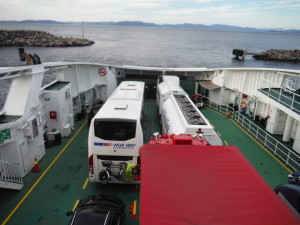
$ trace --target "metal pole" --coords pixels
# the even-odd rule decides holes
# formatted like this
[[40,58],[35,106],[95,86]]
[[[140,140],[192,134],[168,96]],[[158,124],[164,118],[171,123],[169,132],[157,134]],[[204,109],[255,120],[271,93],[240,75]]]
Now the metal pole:
[[82,20],[82,38],[84,38],[84,25]]

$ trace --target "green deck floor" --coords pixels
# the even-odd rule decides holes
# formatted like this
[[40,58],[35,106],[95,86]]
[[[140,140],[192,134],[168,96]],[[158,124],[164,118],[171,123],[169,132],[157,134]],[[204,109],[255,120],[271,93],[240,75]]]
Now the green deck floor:
[[272,188],[276,187],[278,184],[287,183],[287,178],[289,171],[283,166],[273,157],[260,145],[237,125],[236,123],[222,115],[208,108],[205,108],[201,111],[204,115],[211,123],[215,127],[215,131],[220,135],[222,140],[224,144],[233,145],[237,146],[243,154],[250,162],[262,176]]
[[[82,121],[76,123],[76,131],[82,126],[81,131],[65,149],[64,147],[72,138],[63,138],[63,144],[57,147],[48,148],[46,156],[38,163],[41,169],[41,173],[30,173],[24,178],[25,185],[22,191],[0,190],[1,201],[0,206],[0,221],[4,224],[15,225],[52,224],[63,224],[67,225],[70,218],[65,216],[65,212],[73,208],[77,200],[88,195],[100,193],[108,193],[116,195],[123,199],[126,207],[126,224],[134,225],[139,223],[139,219],[134,219],[129,217],[130,205],[135,199],[139,203],[139,186],[126,184],[122,185],[109,184],[105,185],[88,182],[84,189],[84,185],[88,177],[87,146],[88,126]],[[216,131],[220,134],[222,139],[230,145],[236,145],[265,179],[272,188],[281,183],[286,183],[287,179],[288,171],[283,167],[235,124],[221,115],[205,107],[202,112],[210,121],[215,127]],[[154,132],[160,131],[157,120],[155,100],[147,100],[145,105],[146,121],[145,134],[147,140]],[[50,168],[52,163],[60,152],[61,154]],[[137,217],[139,214],[139,210],[137,210]],[[39,179],[39,183],[34,183]]]
[[[135,200],[139,201],[139,186],[133,185],[116,185],[112,184],[104,185],[97,183],[92,183],[88,182],[85,189],[82,189],[88,177],[87,144],[88,126],[85,124],[79,134],[74,139],[48,171],[46,171],[47,167],[55,157],[63,148],[63,147],[71,138],[63,140],[64,144],[59,147],[48,148],[46,157],[39,163],[41,169],[41,173],[30,173],[25,178],[25,186],[22,191],[0,190],[1,200],[0,209],[1,213],[0,216],[2,223],[22,199],[29,193],[26,198],[8,221],[7,224],[16,225],[26,225],[41,224],[45,225],[62,224],[68,224],[70,217],[65,216],[65,213],[73,208],[77,200],[92,194],[103,193],[113,194],[122,198],[125,204],[126,216],[126,224],[138,224],[138,220],[130,218],[129,214],[130,208],[130,204]],[[30,193],[28,192],[40,175],[44,177],[39,182]],[[77,126],[84,124],[81,121]],[[44,176],[43,172],[47,172]]]

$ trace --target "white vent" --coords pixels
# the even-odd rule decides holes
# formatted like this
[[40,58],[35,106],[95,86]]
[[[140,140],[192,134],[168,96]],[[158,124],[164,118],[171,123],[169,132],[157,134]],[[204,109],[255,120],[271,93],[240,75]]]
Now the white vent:
[[114,109],[117,110],[126,110],[128,106],[127,104],[119,104],[115,106]]

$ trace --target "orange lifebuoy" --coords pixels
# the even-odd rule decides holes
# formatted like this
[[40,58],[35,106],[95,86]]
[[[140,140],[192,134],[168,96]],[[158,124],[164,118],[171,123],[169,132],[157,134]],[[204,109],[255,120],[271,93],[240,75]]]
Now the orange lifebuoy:
[[247,102],[246,101],[242,101],[241,103],[241,107],[242,109],[246,109],[247,107]]
[[99,69],[98,72],[100,76],[105,76],[107,73],[106,69],[102,67],[102,68]]

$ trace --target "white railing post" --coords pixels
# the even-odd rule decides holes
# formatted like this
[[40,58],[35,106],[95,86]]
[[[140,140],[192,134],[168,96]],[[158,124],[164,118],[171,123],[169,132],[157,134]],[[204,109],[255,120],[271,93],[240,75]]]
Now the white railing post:
[[290,156],[290,150],[289,150],[286,161],[286,165],[288,165],[288,163]]
[[279,100],[282,94],[282,88],[280,88],[279,98]]
[[293,96],[291,104],[291,109],[292,111],[294,107],[293,106],[295,98],[295,94],[293,92]]
[[275,149],[273,154],[276,155],[278,146],[278,142],[276,142]]
[[266,146],[267,137],[267,133],[265,133],[265,137],[264,146]]
[[21,176],[21,172],[20,171],[21,169],[19,165],[11,164],[13,163],[5,162],[0,160],[0,162],[1,168],[0,166],[1,173],[1,177],[0,175],[1,180],[6,182],[7,183],[9,182],[23,184],[23,180]]
[[258,132],[259,130],[257,126],[256,129],[256,134],[255,138],[258,139]]
[[245,117],[242,117],[242,125],[244,128],[244,121]]
[[251,126],[251,122],[249,120],[248,128],[248,132],[251,133],[250,130]]

